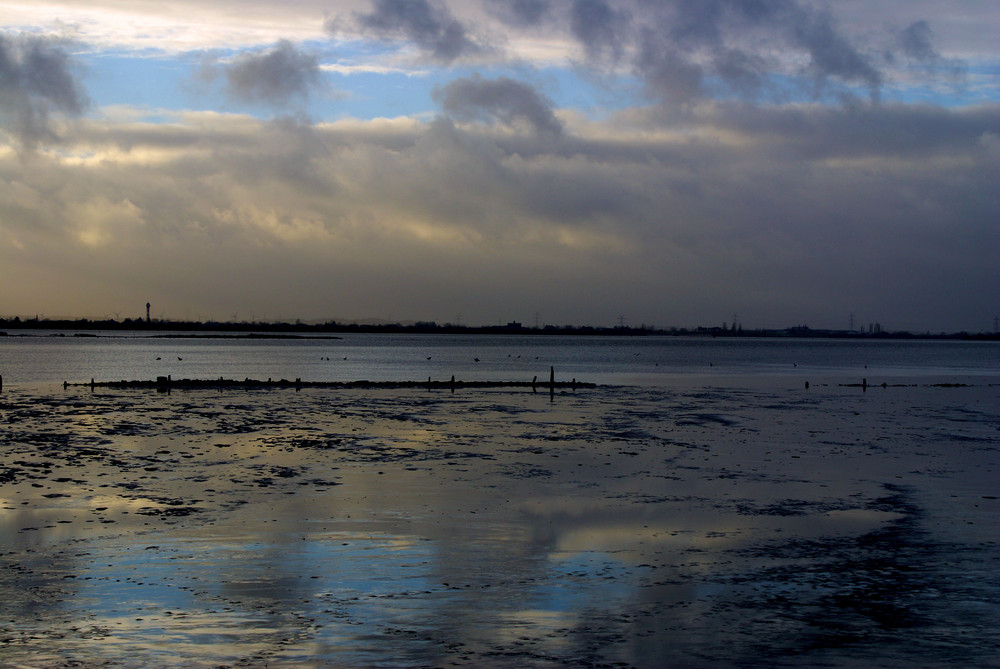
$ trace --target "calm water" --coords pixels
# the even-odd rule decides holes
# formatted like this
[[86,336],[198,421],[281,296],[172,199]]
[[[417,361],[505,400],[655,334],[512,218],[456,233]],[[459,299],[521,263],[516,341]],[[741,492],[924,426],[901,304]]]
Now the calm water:
[[175,378],[298,379],[310,381],[400,380],[447,379],[452,375],[461,380],[530,380],[534,375],[546,380],[550,366],[556,369],[557,379],[646,386],[672,385],[690,378],[759,377],[796,378],[856,382],[865,377],[872,383],[920,377],[976,377],[1000,374],[1000,342],[753,339],[727,339],[664,337],[571,337],[411,335],[352,334],[329,338],[257,340],[154,337],[145,332],[123,337],[120,333],[103,333],[98,337],[61,336],[53,332],[32,336],[0,336],[0,374],[6,384],[43,384],[97,380],[146,380],[169,374]]

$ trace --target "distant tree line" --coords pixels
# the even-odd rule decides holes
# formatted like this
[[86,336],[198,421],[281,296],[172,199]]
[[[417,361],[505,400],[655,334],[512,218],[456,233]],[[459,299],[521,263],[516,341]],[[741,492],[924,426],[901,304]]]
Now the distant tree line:
[[868,332],[848,330],[814,329],[801,325],[780,329],[746,329],[741,325],[685,328],[671,327],[663,329],[644,324],[637,327],[622,325],[607,327],[583,325],[561,325],[527,326],[515,321],[506,324],[473,326],[448,323],[440,324],[433,321],[419,321],[411,324],[391,323],[387,324],[343,323],[332,321],[319,323],[289,322],[181,321],[137,318],[111,319],[48,319],[36,317],[25,319],[16,316],[11,318],[0,318],[0,336],[27,330],[77,331],[82,337],[97,331],[166,333],[177,336],[183,333],[206,336],[212,333],[242,334],[250,337],[257,333],[292,336],[345,333],[424,334],[497,334],[605,336],[674,336],[743,337],[847,338],[858,339],[925,339],[1000,340],[1000,334],[958,332],[933,334],[870,328]]

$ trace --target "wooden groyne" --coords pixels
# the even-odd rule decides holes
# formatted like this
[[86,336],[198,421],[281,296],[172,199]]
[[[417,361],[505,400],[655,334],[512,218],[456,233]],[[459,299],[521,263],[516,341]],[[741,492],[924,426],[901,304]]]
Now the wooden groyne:
[[159,377],[155,380],[131,380],[75,382],[64,381],[63,388],[76,387],[128,389],[153,389],[163,391],[178,389],[276,389],[289,388],[297,390],[311,388],[372,389],[404,389],[409,388],[451,390],[462,389],[481,389],[528,388],[534,391],[541,389],[553,392],[557,389],[595,388],[596,384],[576,380],[556,382],[551,375],[548,382],[538,381],[536,376],[532,381],[468,381],[456,380],[454,376],[447,380],[405,381],[377,381],[367,380],[345,381],[304,381],[300,379],[259,380],[247,378],[242,380],[221,378],[215,379],[174,379],[169,376]]

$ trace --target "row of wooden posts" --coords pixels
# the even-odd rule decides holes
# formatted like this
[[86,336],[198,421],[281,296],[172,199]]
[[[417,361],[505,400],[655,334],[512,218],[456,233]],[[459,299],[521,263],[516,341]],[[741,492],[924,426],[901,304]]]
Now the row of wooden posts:
[[[156,383],[157,387],[168,387],[172,382],[170,375],[163,377],[158,377]],[[554,367],[550,367],[550,374],[549,383],[550,393],[554,393],[555,388]],[[537,375],[532,378],[531,387],[533,391],[537,392],[538,379]],[[578,384],[574,377],[569,386],[574,389],[579,385],[584,386],[588,386],[593,384]],[[92,389],[99,385],[109,385],[105,383],[99,384],[92,378],[89,385]],[[866,391],[868,386],[867,380],[865,377],[860,385],[863,391]],[[453,389],[457,385],[456,380],[452,374],[449,386]],[[63,385],[65,389],[71,385],[85,385],[83,384],[74,384],[64,381]],[[0,392],[2,392],[3,386],[3,378],[0,374]],[[428,377],[427,385],[432,387],[433,383],[431,377]],[[302,385],[301,378],[297,378],[294,385]],[[805,388],[809,389],[809,382],[805,381]],[[388,381],[385,385],[392,385]],[[224,380],[220,378],[220,383]],[[267,383],[271,383],[270,378]],[[881,385],[885,387],[885,382]],[[496,385],[505,385],[499,383]]]
[[[305,387],[407,387],[448,388],[452,390],[463,387],[531,387],[533,392],[537,392],[537,387],[547,385],[534,376],[530,383],[515,381],[457,381],[455,375],[451,376],[450,381],[435,381],[429,376],[426,382],[410,381],[380,381],[328,382],[303,382],[301,378],[290,381],[283,379],[274,382],[270,377],[265,381],[259,381],[248,378],[241,382],[233,379],[204,380],[190,379],[174,380],[168,375],[157,377],[155,381],[113,381],[97,382],[94,377],[88,383],[72,383],[64,381],[64,388],[71,386],[89,386],[92,390],[98,387],[151,387],[169,392],[173,387],[230,387],[243,385],[248,387],[257,386],[276,386],[300,388]],[[548,385],[553,394],[556,386],[573,388],[594,387],[593,383],[578,382],[574,377],[570,382],[555,383],[554,367],[550,367],[550,371]]]

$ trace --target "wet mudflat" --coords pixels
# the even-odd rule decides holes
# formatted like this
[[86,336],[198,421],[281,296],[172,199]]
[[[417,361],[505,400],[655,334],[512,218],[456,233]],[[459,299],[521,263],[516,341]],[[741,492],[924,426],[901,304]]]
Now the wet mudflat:
[[41,667],[600,666],[1000,666],[1000,386],[981,383],[964,387],[911,386],[861,389],[818,384],[810,388],[596,388],[555,394],[503,390],[313,389],[182,390],[4,389],[0,408],[0,665]]

